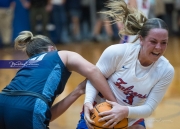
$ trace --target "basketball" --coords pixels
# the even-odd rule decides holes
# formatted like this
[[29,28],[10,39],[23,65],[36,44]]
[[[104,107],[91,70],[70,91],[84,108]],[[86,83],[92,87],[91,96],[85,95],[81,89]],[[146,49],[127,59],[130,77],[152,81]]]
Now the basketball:
[[[108,128],[104,128],[103,125],[107,122],[99,122],[97,121],[101,118],[97,115],[101,112],[102,112],[110,110],[112,107],[111,105],[106,102],[102,102],[104,103],[101,103],[95,106],[94,108],[94,112],[95,113],[91,114],[91,118],[95,123],[95,125],[93,125],[94,129],[110,129]],[[115,125],[113,129],[127,129],[128,125],[128,120],[129,119],[125,118],[116,125]]]

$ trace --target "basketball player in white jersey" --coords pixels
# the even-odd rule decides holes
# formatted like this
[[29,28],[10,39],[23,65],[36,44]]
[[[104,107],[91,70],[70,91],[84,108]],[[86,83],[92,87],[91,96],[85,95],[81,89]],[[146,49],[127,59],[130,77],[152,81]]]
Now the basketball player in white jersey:
[[[139,36],[139,41],[136,43],[132,43],[118,44],[112,45],[105,49],[101,56],[96,65],[107,79],[112,92],[113,92],[118,102],[106,101],[112,105],[112,110],[100,113],[101,118],[100,121],[106,121],[105,128],[112,128],[120,121],[125,118],[128,118],[128,129],[146,129],[145,123],[143,119],[151,115],[161,101],[173,78],[174,74],[174,68],[169,62],[163,55],[167,47],[168,41],[168,28],[166,24],[163,20],[156,18],[148,19],[141,13],[137,10],[133,11],[126,7],[126,3],[122,0],[112,0],[108,3],[109,11],[103,12],[111,17],[115,21],[123,23],[125,28],[118,33],[126,35],[130,34]],[[84,109],[81,115],[81,119],[78,124],[77,129],[93,129],[92,125],[94,122],[90,118],[90,112],[93,112],[93,105],[107,100],[94,88],[88,80],[86,87],[86,92],[84,105]]]
[[[135,8],[142,12],[147,18],[149,13],[150,7],[150,0],[125,0],[125,1],[127,4],[129,8]],[[134,42],[137,36],[138,35],[131,36],[133,35],[126,35],[122,37],[120,43],[130,43]],[[122,29],[121,27],[118,28]],[[137,39],[136,42],[138,41]]]

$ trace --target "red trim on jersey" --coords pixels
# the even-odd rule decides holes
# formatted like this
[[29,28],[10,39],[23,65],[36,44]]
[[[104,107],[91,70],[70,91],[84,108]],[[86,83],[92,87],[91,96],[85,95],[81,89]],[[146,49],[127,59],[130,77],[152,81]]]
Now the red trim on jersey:
[[144,121],[144,119],[142,118],[140,119],[133,124],[134,125],[138,124]]

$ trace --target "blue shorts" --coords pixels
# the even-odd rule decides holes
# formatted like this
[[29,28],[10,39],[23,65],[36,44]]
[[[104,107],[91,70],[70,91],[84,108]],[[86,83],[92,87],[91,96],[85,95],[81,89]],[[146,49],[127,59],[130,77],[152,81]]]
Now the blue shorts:
[[37,98],[32,97],[28,96],[19,96],[15,97],[3,95],[0,94],[0,129],[49,129],[49,124],[50,118],[51,116],[50,111],[45,102]]
[[138,121],[133,124],[134,125],[138,125],[136,124],[141,125],[146,129],[146,128],[145,124],[144,119],[139,119]]
[[[76,129],[88,129],[88,128],[84,119],[84,113],[81,114],[81,119],[80,119],[78,124],[77,125]],[[133,125],[137,124],[141,125],[146,128],[145,126],[144,119],[139,119],[141,120],[137,122]]]
[[88,129],[88,128],[84,119],[84,113],[81,113],[81,117],[77,125],[77,128],[75,129]]

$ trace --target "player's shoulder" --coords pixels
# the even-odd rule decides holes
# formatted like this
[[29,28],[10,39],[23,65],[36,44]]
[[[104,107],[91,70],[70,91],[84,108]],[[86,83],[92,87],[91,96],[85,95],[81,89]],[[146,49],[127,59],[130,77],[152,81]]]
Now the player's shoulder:
[[168,59],[163,56],[161,56],[158,61],[158,63],[157,67],[162,68],[160,69],[165,69],[165,71],[169,71],[174,72],[174,68],[172,64],[170,63]]
[[140,48],[140,44],[138,43],[126,43],[122,44],[115,44],[111,45],[105,49],[105,52],[109,54],[110,54],[110,53],[114,55],[121,56],[127,55],[127,56],[136,53],[134,52],[138,52]]
[[106,49],[112,49],[117,50],[115,49],[119,50],[121,49],[125,50],[123,49],[134,48],[138,47],[141,45],[138,43],[125,43],[123,44],[114,44],[107,47]]

